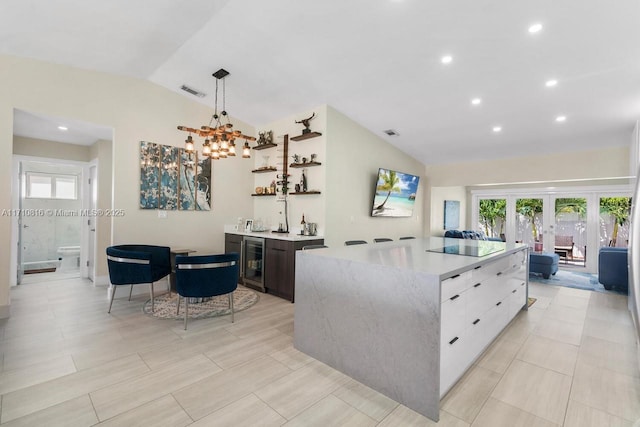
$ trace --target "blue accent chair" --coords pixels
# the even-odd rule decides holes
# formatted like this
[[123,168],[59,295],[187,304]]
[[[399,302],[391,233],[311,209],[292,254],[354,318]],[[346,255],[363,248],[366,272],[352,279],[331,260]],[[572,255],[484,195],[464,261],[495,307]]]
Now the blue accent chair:
[[237,289],[237,280],[239,272],[239,261],[240,257],[238,253],[228,253],[228,254],[197,256],[176,256],[176,290],[178,294],[177,315],[179,312],[181,295],[185,302],[184,329],[187,329],[189,298],[203,298],[227,294],[229,299],[229,306],[231,310],[231,321],[234,322],[233,292]]
[[170,247],[147,245],[126,245],[109,246],[106,250],[110,281],[113,286],[110,301],[108,313],[110,313],[115,293],[116,287],[120,285],[130,285],[129,301],[131,298],[131,293],[134,284],[149,284],[151,297],[152,311],[154,311],[154,292],[153,283],[171,274]]
[[598,281],[603,285],[605,289],[610,290],[615,287],[621,290],[628,290],[628,248],[606,247],[602,247],[599,252],[598,263]]
[[558,271],[559,255],[554,253],[538,253],[530,252],[529,257],[529,273],[541,273],[544,279],[549,279],[551,275],[555,275]]

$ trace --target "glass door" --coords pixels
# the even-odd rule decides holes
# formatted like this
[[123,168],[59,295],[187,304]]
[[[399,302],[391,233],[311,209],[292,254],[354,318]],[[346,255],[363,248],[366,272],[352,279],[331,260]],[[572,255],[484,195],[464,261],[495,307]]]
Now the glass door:
[[507,198],[481,198],[478,202],[478,216],[477,224],[475,229],[482,231],[486,237],[495,237],[499,238],[503,241],[506,241],[507,205]]
[[544,211],[548,208],[548,197],[542,196],[536,196],[532,197],[515,197],[515,211],[511,214],[515,216],[515,242],[526,244],[536,252],[540,252],[549,248],[551,242],[545,241],[545,236],[549,233],[544,227],[548,223],[545,219]]
[[560,266],[586,267],[587,259],[588,236],[589,236],[587,216],[589,203],[587,197],[565,197],[555,196],[553,204],[554,206],[554,252],[560,256]]
[[627,196],[611,197],[602,197],[599,197],[599,247],[627,247],[629,240],[630,213],[631,209],[632,198]]
[[260,238],[244,237],[244,255],[243,260],[244,264],[243,273],[243,281],[246,286],[253,287],[257,287],[264,292],[264,284],[263,280],[264,276],[263,272],[264,264],[264,239]]

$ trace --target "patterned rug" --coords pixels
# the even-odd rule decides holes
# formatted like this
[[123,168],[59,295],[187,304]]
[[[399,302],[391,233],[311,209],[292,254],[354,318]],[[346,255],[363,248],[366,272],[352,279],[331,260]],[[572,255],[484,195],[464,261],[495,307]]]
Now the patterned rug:
[[530,281],[540,283],[566,287],[606,293],[613,293],[626,295],[627,291],[614,288],[613,290],[605,290],[603,285],[599,283],[597,275],[583,272],[559,270],[555,275],[551,275],[549,279],[544,279],[540,274],[534,273],[530,273],[529,278]]
[[[195,319],[208,318],[232,314],[229,305],[229,300],[227,295],[213,297],[207,301],[189,304],[189,319]],[[180,304],[180,313],[176,316],[177,302],[177,294],[172,292],[171,297],[167,294],[160,295],[155,298],[155,311],[151,313],[151,300],[148,300],[143,307],[143,312],[148,315],[158,318],[169,319],[184,319],[184,313],[185,305],[182,298]],[[254,305],[258,302],[259,298],[258,294],[252,290],[238,287],[234,293],[234,312],[236,313],[247,309]]]

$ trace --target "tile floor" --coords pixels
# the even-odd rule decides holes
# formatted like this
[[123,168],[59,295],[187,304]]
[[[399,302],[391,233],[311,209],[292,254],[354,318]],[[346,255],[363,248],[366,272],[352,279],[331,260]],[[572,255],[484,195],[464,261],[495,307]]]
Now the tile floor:
[[[193,321],[184,332],[181,321],[159,320],[142,315],[141,307],[146,296],[115,300],[111,316],[107,314],[107,291],[79,278],[28,284],[12,289],[12,318],[0,322],[0,426],[270,426],[429,426],[437,424],[292,348],[294,304],[263,294],[258,305],[238,314],[233,325],[228,317]],[[469,427],[559,426],[574,427],[632,426],[640,417],[640,376],[632,326],[626,297],[531,283],[530,295],[539,299],[529,310],[520,314],[442,401],[439,426]]]

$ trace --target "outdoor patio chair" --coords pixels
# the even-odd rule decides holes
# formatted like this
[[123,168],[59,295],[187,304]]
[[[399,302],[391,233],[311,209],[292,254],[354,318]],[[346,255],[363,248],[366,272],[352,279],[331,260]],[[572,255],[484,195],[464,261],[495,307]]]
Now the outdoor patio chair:
[[573,260],[573,249],[575,245],[573,240],[573,236],[567,235],[569,236],[557,235],[556,234],[555,239],[554,252],[565,259],[565,261],[568,261],[569,257]]

